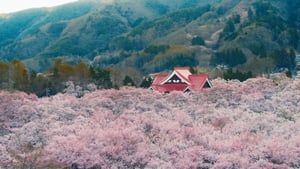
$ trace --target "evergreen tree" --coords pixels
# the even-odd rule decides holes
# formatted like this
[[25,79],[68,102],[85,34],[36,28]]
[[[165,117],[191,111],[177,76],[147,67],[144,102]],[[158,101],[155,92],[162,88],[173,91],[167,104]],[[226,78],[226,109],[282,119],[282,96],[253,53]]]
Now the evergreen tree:
[[4,62],[1,62],[0,60],[0,88],[4,88],[7,87],[9,79],[9,64]]
[[233,15],[232,19],[235,24],[236,24],[240,23],[241,17],[239,14],[234,14],[236,15]]
[[153,81],[151,77],[145,77],[144,79],[143,77],[142,83],[141,81],[140,87],[145,88],[146,88],[150,87]]
[[295,66],[296,63],[295,62],[296,55],[294,50],[292,49],[289,50],[285,49],[281,49],[279,50],[275,50],[272,54],[271,56],[274,60],[277,67],[278,68],[288,68],[289,70],[293,70]]
[[196,38],[195,36],[192,40],[192,45],[203,45],[201,46],[205,45],[205,41],[203,40],[204,39],[198,36]]
[[229,80],[236,79],[240,81],[244,81],[248,79],[248,78],[252,78],[253,76],[252,72],[250,71],[249,71],[245,73],[241,72],[238,70],[237,69],[234,73],[232,69],[229,69],[228,71],[224,73],[224,79]]
[[197,73],[197,69],[191,66],[190,65],[189,70],[192,74],[196,74]]
[[289,41],[290,45],[296,49],[297,49],[299,45],[299,41],[300,39],[298,33],[299,32],[295,29],[290,29],[289,31],[290,37]]
[[110,75],[110,70],[108,69],[95,69],[92,67],[90,67],[90,72],[93,80],[96,85],[100,88],[109,89],[107,88],[112,88],[112,83]]
[[12,83],[13,88],[17,90],[28,91],[29,80],[28,73],[27,69],[25,65],[22,61],[15,59],[11,61],[10,66],[10,72],[11,70],[10,78]]
[[259,57],[262,58],[266,58],[267,57],[267,53],[264,45],[262,45],[259,50]]
[[248,60],[242,51],[242,50],[236,48],[234,49],[229,49],[224,51],[218,52],[212,57],[211,62],[212,65],[223,64],[227,65],[231,67],[233,67],[237,65],[245,63]]
[[130,77],[127,75],[126,75],[123,81],[123,85],[128,86],[135,86],[135,84],[131,77]]
[[227,33],[231,33],[235,31],[235,27],[233,21],[230,19],[229,19],[226,24],[224,28],[223,32]]
[[248,11],[248,18],[250,21],[253,20],[254,16],[253,12],[251,8],[249,8]]

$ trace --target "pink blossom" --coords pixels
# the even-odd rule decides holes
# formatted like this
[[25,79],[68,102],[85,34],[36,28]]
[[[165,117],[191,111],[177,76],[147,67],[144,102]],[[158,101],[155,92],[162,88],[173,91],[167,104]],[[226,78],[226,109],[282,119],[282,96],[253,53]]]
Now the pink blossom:
[[175,169],[190,168],[242,168],[300,168],[300,80],[292,80],[280,77],[270,79],[262,78],[254,78],[243,82],[218,79],[213,80],[214,88],[198,93],[189,93],[173,92],[169,94],[160,94],[147,89],[127,88],[104,90],[96,90],[85,94],[79,98],[71,94],[59,94],[45,98],[38,98],[33,95],[20,92],[12,92],[0,91],[0,168],[18,168],[22,165],[28,168],[32,167],[39,168],[65,168],[69,167],[80,168],[165,168]]

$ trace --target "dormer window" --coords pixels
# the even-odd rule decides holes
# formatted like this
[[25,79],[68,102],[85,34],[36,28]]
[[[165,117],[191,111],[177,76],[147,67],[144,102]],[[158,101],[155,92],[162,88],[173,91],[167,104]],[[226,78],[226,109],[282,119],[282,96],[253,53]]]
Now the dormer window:
[[167,82],[167,84],[187,84],[175,74],[175,75],[172,76]]
[[200,91],[204,88],[211,88],[212,86],[209,80],[208,79],[208,75],[204,74],[192,74],[190,73],[188,68],[175,68],[175,69],[172,73],[168,75],[164,74],[155,76],[157,77],[152,85],[157,90],[162,92],[179,91],[189,92],[190,91]]

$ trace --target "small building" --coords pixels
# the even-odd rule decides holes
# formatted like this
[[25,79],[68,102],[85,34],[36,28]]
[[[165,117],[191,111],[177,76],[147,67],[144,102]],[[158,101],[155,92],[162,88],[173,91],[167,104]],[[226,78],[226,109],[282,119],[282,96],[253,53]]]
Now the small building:
[[187,67],[177,67],[169,74],[155,74],[154,79],[150,89],[164,93],[167,93],[173,91],[181,91],[185,92],[194,91],[200,91],[204,88],[211,88],[212,86],[207,74],[192,74]]

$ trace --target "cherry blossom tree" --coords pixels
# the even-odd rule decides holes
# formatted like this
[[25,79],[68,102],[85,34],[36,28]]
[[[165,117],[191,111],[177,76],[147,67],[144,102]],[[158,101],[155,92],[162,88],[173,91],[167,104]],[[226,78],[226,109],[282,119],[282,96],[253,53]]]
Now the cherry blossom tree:
[[119,90],[112,89],[108,90],[92,90],[79,97],[73,93],[76,87],[71,84],[68,92],[49,97],[39,98],[34,95],[18,92],[0,91],[0,168],[134,168],[166,168],[185,169],[207,168],[211,169],[230,168],[300,168],[300,80],[292,80],[279,75],[269,78],[255,78],[242,82],[234,80],[228,81],[221,79],[216,79],[212,81],[214,87],[199,93],[189,93],[175,92],[164,94],[149,90],[131,87],[124,87]]

